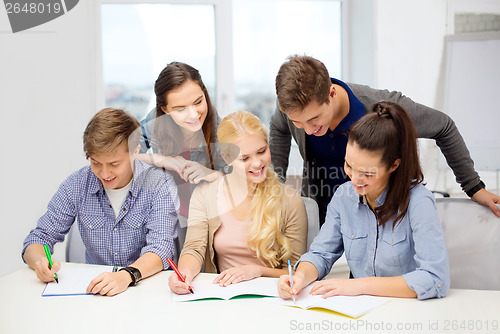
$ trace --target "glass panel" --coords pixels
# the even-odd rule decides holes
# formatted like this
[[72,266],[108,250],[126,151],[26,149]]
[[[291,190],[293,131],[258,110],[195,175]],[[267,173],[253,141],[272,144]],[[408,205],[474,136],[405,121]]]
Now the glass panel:
[[189,64],[199,70],[212,99],[215,104],[215,25],[213,4],[103,4],[101,8],[102,32],[103,75],[106,106],[123,108],[130,112],[140,120],[157,104],[154,92],[154,82],[163,68],[172,61],[179,61]]
[[236,109],[244,109],[257,115],[265,124],[269,124],[270,118],[276,107],[275,78],[281,64],[285,61],[287,56],[295,54],[305,54],[321,60],[326,66],[331,76],[342,79],[341,68],[341,5],[340,1],[312,0],[291,1],[263,0],[248,1],[244,0],[233,0],[233,18],[235,98]]

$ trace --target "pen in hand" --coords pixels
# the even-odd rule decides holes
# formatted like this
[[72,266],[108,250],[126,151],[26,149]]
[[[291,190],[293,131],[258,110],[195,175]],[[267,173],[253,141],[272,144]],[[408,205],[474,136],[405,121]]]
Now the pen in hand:
[[[51,256],[50,251],[47,245],[43,245],[45,252],[47,258],[49,263],[49,269],[51,269],[53,265],[53,263],[51,259]],[[58,284],[58,277],[56,272],[54,275],[54,278]]]
[[[292,261],[288,260],[288,266],[289,276],[290,286],[292,290],[293,288],[293,275],[291,262]],[[295,296],[296,295],[292,294],[292,298],[295,304]]]
[[[173,269],[181,281],[185,283],[185,279],[182,275],[173,261],[169,258],[167,260],[172,269]],[[190,293],[195,294],[190,286],[188,288],[190,292]]]

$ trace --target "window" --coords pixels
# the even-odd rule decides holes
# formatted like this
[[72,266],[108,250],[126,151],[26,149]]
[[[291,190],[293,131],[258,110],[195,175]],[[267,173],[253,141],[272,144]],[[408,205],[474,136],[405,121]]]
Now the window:
[[341,26],[341,1],[305,0],[290,1],[270,0],[233,0],[233,25],[234,89],[236,109],[244,109],[257,115],[265,124],[269,124],[271,116],[276,107],[275,78],[280,66],[288,56],[295,54],[305,54],[314,57],[324,62],[331,76],[342,79],[341,39],[342,35]]
[[160,72],[168,63],[178,60],[189,64],[198,69],[211,96],[215,99],[216,82],[215,77],[215,31],[214,6],[209,4],[114,4],[101,5],[102,49],[104,93],[106,106],[126,109],[139,119],[143,118],[148,112],[156,106],[156,100],[154,92],[154,83]]

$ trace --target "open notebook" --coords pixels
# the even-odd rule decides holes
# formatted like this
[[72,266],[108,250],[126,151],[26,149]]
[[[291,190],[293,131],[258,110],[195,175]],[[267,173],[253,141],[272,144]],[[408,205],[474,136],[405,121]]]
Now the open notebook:
[[266,298],[263,300],[283,305],[298,307],[305,309],[316,308],[321,308],[330,310],[355,318],[359,317],[380,306],[381,306],[390,301],[391,298],[366,295],[352,296],[334,296],[324,299],[319,295],[310,295],[309,293],[313,286],[313,283],[302,290],[296,298],[296,303],[292,300],[284,300],[280,298]]
[[59,283],[53,282],[48,283],[42,293],[43,297],[50,296],[75,295],[87,295],[86,290],[91,280],[98,276],[100,274],[107,271],[112,271],[112,267],[104,266],[91,266],[83,268],[62,268],[57,272]]
[[194,294],[179,295],[172,293],[172,301],[178,302],[214,298],[227,300],[237,296],[247,295],[268,296],[278,296],[277,285],[277,278],[272,278],[260,277],[248,281],[244,281],[236,284],[232,284],[226,287],[222,287],[217,284],[212,283],[217,275],[204,275],[202,278],[200,275],[195,278],[191,284]]

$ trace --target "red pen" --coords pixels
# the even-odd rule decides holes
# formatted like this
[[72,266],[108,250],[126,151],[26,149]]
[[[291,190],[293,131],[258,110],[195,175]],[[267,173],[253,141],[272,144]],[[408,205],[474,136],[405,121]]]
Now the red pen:
[[[167,260],[172,269],[173,269],[181,281],[185,283],[185,279],[182,275],[173,261],[169,258]],[[188,288],[191,293],[194,294],[194,293],[191,287],[189,286]]]

